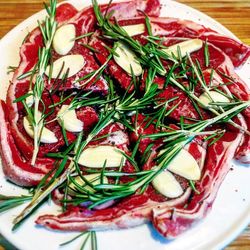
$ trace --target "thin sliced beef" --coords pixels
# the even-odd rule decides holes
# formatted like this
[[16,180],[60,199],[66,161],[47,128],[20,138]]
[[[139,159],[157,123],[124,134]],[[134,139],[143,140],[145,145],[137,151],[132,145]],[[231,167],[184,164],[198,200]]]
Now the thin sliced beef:
[[[237,98],[244,101],[249,101],[250,99],[250,90],[248,85],[241,79],[239,77],[235,72],[229,58],[225,56],[226,59],[223,64],[219,67],[219,71],[217,71],[223,80],[223,82],[228,85],[226,85],[229,91]],[[237,150],[235,157],[239,162],[246,164],[250,167],[250,135],[246,133],[244,133],[243,138]],[[243,118],[241,118],[245,120],[241,123],[246,124],[243,126],[247,129],[246,130],[250,131],[250,107],[249,107],[242,111]],[[226,83],[230,82],[230,84]]]
[[[131,1],[116,3],[112,3],[107,11],[108,4],[100,5],[101,11],[104,15],[113,12],[112,17],[116,19],[116,20],[133,18],[144,15],[143,12],[150,16],[158,17],[160,13],[160,0],[148,0],[144,1],[138,0]],[[84,34],[95,31],[97,22],[94,12],[92,7],[87,7],[82,10],[70,20],[70,24],[71,23],[75,24],[77,29],[77,33]],[[87,42],[89,38],[84,38],[81,40]]]
[[98,230],[117,229],[124,228],[128,228],[140,225],[151,220],[152,214],[152,209],[154,208],[168,206],[170,207],[179,204],[185,204],[190,194],[190,190],[186,190],[185,196],[183,196],[177,199],[164,202],[160,204],[156,202],[149,200],[148,194],[140,195],[135,195],[123,200],[117,206],[101,210],[93,210],[93,211],[79,207],[73,207],[66,212],[60,215],[56,216],[52,215],[48,215],[40,216],[36,221],[37,224],[51,229],[66,231],[65,230],[73,231]]
[[[202,178],[196,182],[197,193],[191,189],[187,180],[175,175],[184,190],[183,195],[174,199],[170,199],[157,192],[150,183],[142,195],[138,193],[120,200],[116,200],[92,210],[86,209],[86,203],[78,206],[68,205],[67,211],[59,215],[47,215],[41,216],[37,219],[36,224],[52,229],[76,231],[127,228],[151,221],[158,232],[164,236],[170,238],[176,237],[204,217],[211,208],[219,187],[229,169],[234,155],[242,162],[249,163],[250,141],[249,135],[229,126],[227,132],[216,142],[212,146],[207,146],[202,137],[198,137],[185,147],[195,158],[202,171]],[[190,21],[171,18],[158,18],[160,10],[160,4],[158,0],[134,1],[111,4],[108,12],[115,11],[112,18],[118,21],[122,25],[145,23],[144,12],[149,16],[152,27],[153,35],[161,36],[167,46],[191,38],[199,38],[209,43],[210,64],[208,68],[204,66],[204,48],[191,54],[193,60],[198,60],[207,80],[212,69],[216,71],[216,79],[212,79],[214,85],[228,82],[228,76],[233,78],[228,86],[223,87],[223,91],[229,91],[238,98],[242,100],[249,100],[249,89],[234,72],[234,68],[242,65],[250,55],[250,48],[233,39],[229,38],[201,25]],[[18,76],[32,69],[38,60],[38,49],[43,46],[41,33],[38,28],[31,32],[20,49],[20,64],[15,73],[7,94],[7,105],[0,100],[0,152],[3,163],[3,169],[7,179],[21,186],[33,186],[38,184],[42,177],[54,167],[55,161],[41,156],[48,152],[57,151],[64,143],[60,127],[57,122],[48,124],[48,128],[54,131],[60,140],[57,145],[41,145],[39,156],[34,167],[30,163],[31,154],[33,150],[32,139],[28,138],[22,126],[22,120],[25,114],[24,110],[21,104],[12,103],[15,99],[28,91],[29,84],[28,79],[19,80]],[[85,46],[89,41],[88,37],[77,40],[70,54],[80,54],[86,59],[86,65],[77,75],[67,79],[64,86],[60,86],[55,93],[55,97],[60,90],[74,91],[78,89],[90,90],[105,95],[108,91],[108,86],[104,79],[76,82],[76,80],[98,69],[100,65],[106,62],[109,53],[104,45],[113,46],[98,37],[99,31],[91,37],[90,44],[98,51],[94,54]],[[152,123],[147,127],[148,122],[144,115],[132,116],[131,122],[136,127],[135,131],[128,136],[123,125],[119,123],[112,123],[99,133],[96,138],[107,135],[107,137],[91,142],[87,147],[94,147],[98,145],[113,145],[130,155],[131,146],[138,142],[141,136],[159,132]],[[69,4],[63,4],[58,8],[57,19],[60,25],[70,23],[75,24],[77,36],[94,31],[98,28],[92,7],[88,7],[77,13],[76,9]],[[188,116],[192,118],[198,118],[197,112],[186,95],[170,84],[159,96],[165,101],[177,95],[182,102],[169,118],[177,120],[182,116]],[[148,161],[141,167],[145,170],[150,170],[155,164],[155,160],[163,140],[152,140],[148,138],[144,138],[139,141],[139,156],[143,156],[144,152],[152,145]],[[131,77],[111,59],[108,64],[106,71],[119,85],[123,89],[127,89],[131,82]],[[94,109],[86,107],[76,111],[77,118],[83,121],[87,134],[98,121],[98,116]],[[249,108],[233,120],[246,129],[250,130],[250,112]],[[127,161],[122,171],[131,173],[135,171],[134,167]],[[157,76],[155,81],[161,90],[165,82],[162,77]],[[144,36],[147,32],[134,37],[144,45],[147,41]],[[61,196],[60,188],[53,193],[57,204]],[[202,90],[199,85],[194,89],[197,95],[201,94]],[[74,140],[76,135],[69,133],[68,138],[70,142]],[[51,100],[47,95],[43,100],[49,106]],[[105,14],[107,9],[107,5],[103,5],[100,10]],[[119,180],[124,183],[132,179],[123,177]],[[60,57],[53,51],[53,60]],[[46,89],[51,90],[52,86],[47,82]],[[171,104],[170,108],[178,102],[177,100]],[[83,173],[85,173],[85,167],[81,166]],[[166,67],[169,63],[163,62]],[[112,183],[112,177],[108,180]],[[184,80],[182,84],[187,84]]]
[[[18,80],[18,76],[19,76],[33,68],[38,59],[38,49],[43,46],[42,37],[38,28],[31,32],[31,33],[22,46],[20,52],[20,58],[21,58],[19,66],[15,73],[7,95],[7,104],[10,110],[9,120],[10,119],[12,132],[15,140],[18,144],[27,158],[31,157],[32,146],[30,141],[25,134],[18,124],[18,120],[20,120],[18,112],[17,104],[13,103],[16,98],[20,96],[19,90],[23,88],[27,83],[26,79],[22,80]],[[86,81],[75,82],[80,78],[98,69],[99,67],[95,61],[90,51],[82,46],[81,43],[85,41],[83,40],[76,42],[75,46],[71,52],[71,54],[80,54],[84,57],[86,64],[83,69],[76,75],[66,80],[65,85],[61,86],[61,89],[84,88],[88,90],[100,92],[106,95],[108,88],[107,83],[102,77],[98,80],[94,79],[86,84]],[[69,4],[64,4],[60,6],[57,15],[57,21],[61,24],[71,23],[75,24],[78,36],[83,34],[83,29],[87,26],[83,19],[87,17],[87,21],[91,21],[91,16],[94,15],[92,8],[88,8],[77,14],[74,7]],[[127,17],[130,18],[142,14],[138,10],[145,11],[150,14],[155,15],[159,12],[159,1],[154,1],[150,0],[148,1],[137,1],[115,4],[111,5],[111,10],[115,9],[124,10],[130,10],[126,15],[120,16],[123,18]],[[93,14],[89,15],[86,15],[87,11],[89,11]],[[104,12],[107,6],[105,5],[102,8]],[[49,90],[53,85],[46,86]],[[58,55],[54,55],[54,59],[58,58]],[[69,22],[67,18],[71,18]],[[51,84],[54,84],[53,80]]]
[[0,100],[0,153],[2,161],[3,170],[6,178],[18,185],[23,186],[34,186],[38,184],[47,172],[48,173],[54,166],[54,160],[46,158],[38,158],[36,162],[35,166],[31,166],[30,161],[26,161],[21,155],[11,134],[10,124],[7,117],[8,113],[6,104]]
[[[47,172],[42,168],[46,168],[47,165],[52,165],[53,160],[46,161],[46,159],[42,160],[37,159],[37,168],[34,167],[34,171],[38,171],[40,177],[34,177],[35,181],[32,181],[32,174],[25,184],[25,180],[20,181],[18,177],[13,174],[15,170],[19,173],[21,179],[21,174],[25,175],[27,171],[27,165],[33,154],[33,140],[25,133],[22,123],[24,114],[23,107],[20,103],[14,103],[14,100],[19,97],[28,92],[29,83],[28,79],[19,80],[18,77],[24,73],[32,69],[38,60],[38,49],[43,46],[42,36],[39,29],[35,29],[28,36],[20,49],[20,62],[19,66],[15,72],[10,86],[8,90],[7,97],[8,119],[10,123],[9,133],[10,137],[10,140],[14,140],[16,153],[21,160],[19,165],[17,164],[16,159],[11,159],[9,154],[9,159],[4,161],[9,166],[11,161],[16,162],[12,166],[12,171],[5,171],[7,177],[17,184],[25,186],[38,184],[40,179]],[[58,151],[59,148],[64,145],[64,143],[61,128],[57,122],[53,122],[46,126],[55,133],[58,139],[58,143],[54,144],[43,144],[40,148],[39,156],[43,156],[48,152]],[[92,110],[83,109],[76,114],[79,115],[81,120],[85,120],[87,131],[92,127],[94,122],[98,119],[96,113]],[[75,14],[75,9],[68,4],[64,4],[59,7],[57,15],[57,20],[60,22],[64,22]],[[86,60],[91,67],[93,63],[97,66],[92,70],[99,68],[92,58],[92,64],[91,63],[91,56],[87,56]],[[71,142],[75,139],[75,135],[67,132],[68,141]],[[47,105],[50,100],[48,96],[43,98],[43,100]],[[22,164],[22,161],[26,161],[22,158],[25,157],[28,163]],[[46,91],[43,96],[48,93]],[[42,170],[39,172],[39,167]],[[24,173],[21,172],[23,168]],[[82,117],[84,113],[85,117]],[[42,165],[38,162],[42,162]],[[21,154],[18,151],[20,150]]]
[[197,187],[199,194],[193,192],[190,199],[190,191],[189,187],[181,198],[169,200],[162,202],[158,202],[151,200],[147,192],[142,195],[134,195],[125,199],[113,207],[101,210],[89,210],[78,207],[73,207],[66,212],[57,216],[51,215],[47,215],[41,216],[37,219],[36,223],[51,229],[79,231],[86,230],[100,230],[122,228],[126,228],[139,225],[148,221],[152,221],[155,228],[164,236],[169,238],[173,238],[185,231],[205,216],[210,209],[220,185],[231,165],[231,161],[238,144],[241,138],[241,134],[227,132],[222,139],[208,148],[206,160],[203,172],[202,179],[197,183]]
[[188,229],[194,224],[198,222],[203,218],[204,218],[211,208],[219,188],[223,180],[231,166],[231,162],[242,136],[240,133],[236,133],[226,132],[224,136],[212,146],[208,147],[202,179],[196,184],[196,188],[201,193],[192,195],[190,202],[187,203],[185,207],[172,209],[168,207],[161,209],[153,209],[153,224],[160,233],[165,237],[170,238],[174,238],[176,237]]
[[[181,186],[185,187],[185,192],[181,197],[174,199],[170,199],[165,197],[160,194],[150,185],[143,194],[135,194],[106,209],[96,210],[89,210],[82,207],[69,207],[68,211],[57,216],[51,215],[47,215],[41,216],[37,219],[36,223],[45,227],[58,230],[68,230],[77,231],[94,229],[92,230],[100,230],[133,227],[144,223],[148,221],[152,221],[154,218],[152,217],[153,211],[163,209],[167,207],[170,209],[182,207],[186,204],[191,194],[191,190],[188,186],[188,182],[182,178],[179,177],[179,181],[183,182]],[[192,152],[196,158],[198,163],[202,164],[205,153],[205,149],[198,145],[186,147],[188,151],[195,149],[201,152]],[[204,166],[200,165],[201,169]]]
[[8,119],[10,123],[11,133],[13,137],[16,142],[18,147],[21,146],[23,150],[20,150],[25,153],[28,152],[27,157],[30,158],[29,151],[25,151],[32,146],[28,140],[27,142],[27,136],[20,131],[18,125],[18,121],[23,118],[19,116],[19,111],[22,106],[21,104],[14,103],[15,99],[20,96],[24,94],[24,90],[26,92],[29,85],[29,81],[25,79],[21,80],[18,80],[18,77],[24,73],[32,69],[37,61],[38,57],[37,56],[38,50],[42,45],[42,38],[39,30],[35,29],[29,36],[21,47],[20,52],[20,62],[19,66],[15,72],[7,93],[6,102],[8,109]]
[[[80,80],[83,78],[99,69],[99,66],[95,60],[92,53],[89,49],[85,48],[83,43],[77,40],[72,50],[67,55],[80,55],[84,58],[85,64],[83,68],[79,72],[72,76],[68,78],[63,82],[53,79],[48,83],[47,79],[45,87],[49,90],[55,89],[61,91],[74,90],[74,89],[78,90],[91,91],[105,96],[108,92],[108,85],[106,81],[102,76],[98,78],[94,77],[92,78],[88,77],[84,80]],[[53,61],[54,61],[62,56],[55,53],[54,52]]]
[[[29,79],[18,80],[18,76],[32,69],[37,61],[38,50],[43,44],[41,35],[39,29],[34,29],[21,47],[20,52],[20,63],[18,68],[15,73],[7,94],[7,104],[9,111],[9,119],[11,126],[11,133],[18,147],[27,160],[32,157],[33,149],[33,140],[28,136],[24,130],[22,123],[25,112],[23,112],[23,107],[21,103],[14,103],[15,99],[27,93],[29,89]],[[57,122],[54,122],[47,126],[55,133],[58,139],[58,143],[52,144],[41,145],[39,155],[41,156],[49,152],[58,151],[59,148],[64,145],[61,128]],[[79,78],[99,68],[89,51],[82,46],[77,44],[73,52],[77,53],[77,49],[85,56],[86,64],[84,68],[77,76]],[[107,85],[103,78],[101,79],[94,84],[91,82],[86,86],[89,90],[107,93]],[[49,105],[50,97],[45,95],[49,93],[45,91],[43,98],[44,103]],[[73,141],[76,137],[71,133],[67,133],[69,142]],[[68,79],[67,83],[72,89],[72,82],[74,79],[73,77]],[[90,128],[93,124],[93,121],[88,120],[86,123]],[[46,86],[49,92],[51,90],[51,86]],[[87,115],[86,110],[83,112]],[[91,113],[87,116],[91,117]],[[52,86],[56,88],[58,86]],[[63,7],[62,12],[63,14]]]
[[[209,44],[208,48],[210,59],[210,63],[208,67],[205,67],[204,48],[191,54],[191,57],[194,62],[198,61],[201,67],[203,74],[203,76],[207,84],[210,84],[211,72],[213,76],[212,82],[213,86],[217,86],[221,84],[225,86],[219,88],[226,93],[230,93],[241,100],[246,101],[250,100],[250,90],[246,83],[238,77],[234,70],[234,67],[231,60],[223,51],[211,44]],[[169,116],[174,119],[179,120],[181,116],[198,119],[199,116],[190,99],[179,89],[175,86],[168,85],[159,96],[162,101],[178,96],[179,98],[169,104],[167,110],[178,104],[179,100],[181,100],[181,102],[178,106]],[[236,154],[236,159],[245,164],[250,164],[249,153],[250,155],[250,137],[248,133],[244,133],[242,140]],[[246,108],[242,113],[244,121],[242,123],[246,130],[250,131],[250,108]],[[198,96],[203,93],[202,86],[198,83],[193,92]],[[156,76],[155,81],[161,89],[164,83],[164,78]],[[207,119],[212,115],[202,110],[201,111],[203,117]],[[176,43],[178,41],[172,38],[170,38],[167,44],[171,45]],[[185,82],[180,83],[185,85]]]
[[68,3],[64,3],[62,4],[61,4],[57,7],[56,12],[56,19],[59,23],[63,23],[65,21],[67,22],[70,18],[74,17],[78,12],[78,10],[72,5]]
[[[126,90],[130,87],[129,91],[132,91],[134,87],[133,85],[131,86],[132,77],[122,68],[116,63],[114,59],[112,59],[108,61],[106,72],[115,79],[121,89]],[[90,43],[90,45],[97,51],[95,54],[96,58],[97,58],[101,65],[107,63],[107,59],[110,54],[109,49],[108,51],[107,47],[113,48],[113,44],[110,44],[99,38],[98,37],[99,33],[97,33],[91,38]]]
[[[134,115],[131,120],[134,127],[136,128],[135,131],[130,134],[130,138],[131,142],[136,143],[137,143],[139,139],[140,141],[138,149],[141,154],[143,154],[146,150],[148,146],[152,145],[150,152],[153,151],[153,152],[162,145],[162,140],[153,140],[149,138],[142,136],[153,134],[159,132],[159,130],[155,128],[155,127],[150,120],[151,119],[141,114],[138,114],[138,116]],[[151,124],[148,123],[151,122]]]
[[[178,37],[186,39],[189,38],[198,38],[202,40],[207,41],[217,47],[221,49],[225,54],[229,56],[233,63],[235,67],[238,67],[244,64],[244,63],[250,55],[250,47],[241,43],[241,42],[237,40],[221,34],[209,28],[204,27],[204,26],[189,20],[183,20],[175,18],[169,17],[159,17],[155,18],[150,16],[150,21],[153,35],[158,36],[165,37],[166,39],[170,39]],[[140,17],[129,20],[119,20],[119,25],[129,25],[134,24],[145,23],[145,19]]]
[[212,29],[204,27],[204,26],[188,20],[183,20],[172,18],[152,18],[151,23],[152,21],[152,26],[153,34],[156,35],[171,37],[195,38],[199,38],[202,40],[207,41],[217,47],[221,49],[224,53],[228,55],[232,61],[235,67],[241,66],[246,61],[250,54],[250,47],[241,43],[235,39],[229,37],[218,33]]
[[[201,51],[193,53],[192,57],[194,61],[198,60],[203,69],[203,75],[208,85],[209,81],[210,83],[211,69],[214,69],[212,83],[214,85],[224,84],[225,85],[219,88],[226,93],[231,94],[240,100],[245,101],[250,100],[250,91],[249,87],[237,74],[234,70],[234,66],[230,58],[223,51],[216,47],[210,44],[209,49],[210,56],[211,60],[210,63],[209,68],[205,69],[204,66],[204,53]],[[248,133],[244,133],[242,140],[238,148],[235,156],[238,161],[245,164],[250,164],[249,154],[250,156],[250,137]],[[250,109],[248,106],[242,113],[244,121],[242,121],[243,126],[246,130],[250,131]],[[196,88],[195,92],[200,93],[198,88]]]

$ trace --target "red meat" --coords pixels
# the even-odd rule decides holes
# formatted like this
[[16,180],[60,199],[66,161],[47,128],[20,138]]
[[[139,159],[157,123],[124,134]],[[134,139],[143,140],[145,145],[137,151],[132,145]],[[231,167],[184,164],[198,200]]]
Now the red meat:
[[[204,217],[211,208],[219,187],[229,169],[233,157],[244,163],[250,163],[249,155],[250,151],[250,136],[237,129],[227,126],[228,130],[217,142],[209,147],[202,137],[198,137],[185,147],[195,158],[202,171],[202,178],[196,182],[197,193],[191,189],[187,180],[175,175],[185,192],[180,197],[173,199],[167,198],[157,192],[150,183],[147,188],[142,194],[136,193],[124,199],[111,201],[110,203],[92,210],[85,208],[83,204],[79,206],[68,205],[67,211],[57,216],[51,215],[40,216],[35,223],[51,229],[76,231],[126,228],[139,225],[146,222],[151,221],[158,232],[167,238],[173,238],[185,231]],[[234,68],[242,65],[250,55],[250,47],[236,40],[217,33],[211,29],[190,21],[171,18],[159,18],[160,4],[158,0],[135,1],[113,3],[107,12],[107,5],[102,5],[101,10],[103,14],[114,12],[111,20],[117,20],[120,25],[145,23],[144,11],[149,17],[153,34],[164,38],[164,45],[168,46],[189,38],[198,38],[208,42],[210,61],[209,67],[205,67],[204,48],[191,54],[192,60],[199,61],[206,83],[210,83],[210,71],[216,71],[211,83],[215,86],[231,81],[229,85],[220,87],[223,91],[229,92],[241,100],[246,101],[250,99],[250,92],[248,86],[234,73]],[[57,121],[45,125],[56,134],[59,142],[55,144],[41,145],[39,154],[35,166],[30,165],[30,160],[33,150],[33,141],[25,132],[22,123],[25,112],[22,104],[12,102],[27,92],[29,88],[29,78],[21,80],[17,77],[32,69],[38,60],[38,49],[43,46],[41,33],[38,28],[31,32],[20,49],[20,62],[8,90],[6,104],[0,100],[0,153],[3,164],[3,170],[7,179],[21,186],[35,186],[54,167],[55,161],[44,156],[48,152],[55,152],[65,145],[61,129]],[[108,94],[108,86],[104,78],[79,81],[75,81],[100,68],[100,64],[106,63],[109,53],[104,45],[113,46],[98,37],[99,33],[97,22],[92,7],[88,7],[77,13],[76,9],[69,4],[63,4],[58,7],[56,18],[60,25],[70,23],[75,25],[77,36],[91,32],[95,32],[90,41],[88,37],[77,40],[74,47],[69,54],[81,54],[87,63],[84,68],[74,76],[69,78],[63,86],[59,86],[52,98],[47,94],[47,90],[51,90],[54,82],[46,82],[46,90],[43,97],[47,113],[51,104],[58,101],[58,92],[63,91],[73,92],[78,89],[96,92],[103,95]],[[107,137],[89,143],[88,147],[93,147],[97,145],[113,145],[131,155],[130,149],[139,139],[139,156],[142,156],[150,144],[153,144],[148,161],[141,168],[149,171],[155,164],[155,160],[163,140],[154,140],[140,136],[159,132],[153,124],[147,125],[148,121],[143,114],[131,117],[131,123],[137,129],[128,136],[123,125],[119,123],[112,123],[100,132],[95,138],[109,134]],[[168,116],[172,119],[179,121],[181,116],[192,118],[199,118],[198,114],[189,98],[175,86],[169,84],[159,95],[161,103],[177,96],[179,98],[167,106],[168,110],[181,100],[179,106]],[[131,82],[131,78],[112,58],[107,65],[106,72],[119,84],[121,88],[127,90]],[[85,136],[91,129],[98,121],[98,116],[94,108],[85,107],[76,110],[76,115],[84,124]],[[233,120],[246,130],[250,131],[250,107]],[[153,81],[162,89],[165,79],[158,75]],[[122,170],[126,172],[135,172],[134,167],[127,161]],[[145,46],[147,32],[134,37]],[[198,97],[203,91],[198,83],[194,91]],[[72,133],[67,133],[69,142],[75,141],[76,135]],[[59,188],[54,194],[57,204],[61,196]],[[94,54],[85,45],[89,43],[98,51]],[[58,106],[48,119],[55,118],[60,106]],[[143,90],[147,71],[144,72],[141,90]],[[211,117],[210,113],[203,111],[204,118]],[[53,51],[53,61],[60,57]],[[128,182],[129,178],[121,177],[121,182]],[[168,66],[170,62],[163,62],[164,66]],[[187,85],[184,81],[179,84]]]
[[[250,55],[250,47],[241,43],[240,41],[218,33],[212,29],[204,27],[204,26],[189,20],[183,20],[175,18],[170,17],[150,17],[151,28],[154,36],[159,36],[167,38],[165,39],[170,39],[178,37],[181,38],[198,38],[202,40],[207,41],[217,47],[221,49],[225,54],[229,56],[233,63],[235,67],[238,67],[244,64],[244,63]],[[129,25],[134,24],[145,23],[145,19],[141,17],[137,17],[130,20],[119,20],[119,25]]]
[[[82,207],[72,207],[66,212],[58,216],[48,215],[41,216],[37,219],[36,223],[52,229],[61,230],[70,230],[77,231],[94,229],[103,230],[107,229],[126,228],[136,226],[145,223],[145,222],[154,220],[153,214],[158,211],[167,207],[171,211],[169,214],[170,216],[175,208],[182,208],[187,202],[191,194],[191,190],[186,182],[182,179],[183,183],[182,186],[185,186],[185,192],[181,197],[174,199],[167,198],[159,194],[150,185],[143,194],[136,194],[124,199],[112,207],[100,210],[89,210]],[[199,151],[199,155],[197,152],[193,152],[202,169],[202,158],[204,158],[205,149],[194,143],[192,146],[187,147],[188,151]]]
[[34,186],[38,184],[47,172],[48,173],[54,166],[54,160],[46,158],[38,158],[36,162],[35,166],[31,166],[30,161],[26,161],[21,155],[11,134],[10,125],[7,118],[7,108],[5,103],[0,100],[0,153],[2,161],[3,170],[5,174],[6,178],[18,185],[23,186]]

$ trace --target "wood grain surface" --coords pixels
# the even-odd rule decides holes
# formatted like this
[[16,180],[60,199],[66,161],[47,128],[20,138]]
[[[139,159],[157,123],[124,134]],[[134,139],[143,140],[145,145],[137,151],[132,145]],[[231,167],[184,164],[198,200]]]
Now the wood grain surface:
[[[207,1],[199,0],[179,0],[179,2],[186,4],[199,10],[207,14],[218,21],[230,30],[245,43],[250,45],[250,0],[211,0]],[[27,18],[38,11],[42,9],[42,4],[43,0],[0,0],[0,39],[9,31],[23,20]],[[245,231],[226,248],[226,250],[250,250],[250,225]],[[11,247],[0,235],[0,250],[12,250],[15,248]],[[81,1],[85,0],[78,0]]]

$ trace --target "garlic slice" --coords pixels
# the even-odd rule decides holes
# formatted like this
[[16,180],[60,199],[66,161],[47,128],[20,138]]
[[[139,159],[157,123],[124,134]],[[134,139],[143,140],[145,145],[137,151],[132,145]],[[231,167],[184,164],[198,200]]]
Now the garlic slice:
[[[56,143],[58,140],[54,133],[45,127],[44,128],[43,126],[41,135],[40,140],[43,143]],[[24,128],[28,135],[32,138],[34,138],[34,131],[33,126],[28,119],[27,115],[26,117],[23,118],[23,124]],[[41,119],[41,114],[39,111],[38,116],[38,120]]]
[[[54,78],[62,79],[68,71],[68,75],[66,76],[70,77],[76,74],[84,67],[85,63],[85,61],[82,55],[66,55],[68,56],[64,56],[56,60],[53,64],[52,69],[52,73],[51,77]],[[48,66],[46,69],[45,73],[48,77],[50,73],[50,67],[52,66]]]
[[65,55],[71,51],[71,50],[74,46],[75,42],[74,40],[76,36],[76,30],[74,25],[72,24],[69,24],[59,27],[55,33],[53,40],[53,44],[52,44],[55,51],[60,55]]
[[29,89],[28,94],[30,94],[25,100],[26,103],[28,107],[32,107],[33,103],[34,105],[34,99],[33,92],[34,91],[30,90]]
[[145,25],[143,24],[134,24],[136,25],[131,25],[121,26],[127,33],[128,35],[132,37],[133,36],[137,35],[142,34],[145,32]]
[[[85,179],[94,185],[102,184],[101,183],[101,174],[98,173],[96,174],[83,175]],[[78,185],[82,186],[86,191],[95,192],[95,190],[88,185],[86,183],[80,176],[78,176],[74,178],[74,179]],[[75,190],[77,193],[77,188],[73,182],[72,181],[69,185],[68,194],[73,195],[75,194]],[[108,180],[106,176],[103,176],[103,184],[108,184]]]
[[152,182],[153,187],[160,193],[165,196],[170,198],[174,198],[178,197],[183,194],[183,190],[181,186],[174,176],[174,175],[169,172],[170,171],[164,170],[166,171],[163,171],[154,178]]
[[[209,103],[214,102],[218,102],[229,103],[230,101],[227,97],[222,94],[217,92],[218,91],[212,91],[212,90],[207,93],[208,92],[204,92],[201,96],[200,94],[199,100],[201,101],[202,105],[206,107],[210,106]],[[213,105],[212,107],[215,108],[217,107]]]
[[114,45],[116,46],[115,53],[118,55],[114,55],[114,59],[117,64],[129,74],[132,75],[132,70],[134,75],[137,76],[141,75],[143,71],[141,66],[134,52],[127,46],[124,43],[118,42]]
[[171,56],[172,54],[176,57],[178,58],[178,47],[179,47],[181,52],[181,56],[184,57],[187,55],[185,54],[189,54],[193,52],[197,51],[202,48],[203,44],[203,41],[199,39],[193,39],[189,40],[182,42],[176,44],[171,46],[166,49],[161,49],[165,52]]
[[[169,164],[167,168],[167,170],[171,171],[172,172],[189,180],[199,180],[201,177],[201,172],[200,168],[198,164],[194,158],[189,152],[184,149],[182,149],[173,159]],[[160,151],[160,154],[164,152],[162,151]]]
[[119,167],[121,163],[124,164],[125,162],[125,158],[121,152],[119,152],[117,148],[113,146],[103,145],[99,146],[86,148],[81,154],[79,158],[78,163],[84,166],[91,168],[102,168],[106,160],[106,167]]
[[83,122],[81,121],[77,118],[75,110],[69,110],[69,105],[62,105],[61,109],[60,110],[57,115],[59,123],[62,127],[62,123],[65,129],[70,132],[81,132],[83,129]]

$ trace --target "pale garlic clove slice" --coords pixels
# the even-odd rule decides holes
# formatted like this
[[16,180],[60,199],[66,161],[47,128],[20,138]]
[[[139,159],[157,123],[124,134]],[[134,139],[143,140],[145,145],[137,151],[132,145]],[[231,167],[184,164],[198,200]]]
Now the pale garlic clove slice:
[[143,70],[134,52],[127,46],[124,43],[118,42],[116,43],[115,44],[116,47],[115,52],[114,59],[116,63],[130,75],[134,74],[135,76],[139,76],[142,74]]
[[86,62],[85,61],[82,55],[68,55],[60,58],[55,61],[52,66],[52,70],[50,69],[51,65],[49,65],[46,69],[45,73],[48,77],[50,75],[50,71],[52,71],[51,74],[51,78],[55,78],[62,79],[65,77],[66,73],[68,73],[67,76],[68,78],[78,73],[84,66]]
[[209,104],[212,102],[217,102],[228,103],[230,102],[229,98],[228,98],[224,95],[216,91],[210,90],[212,91],[204,92],[204,93],[200,95],[199,99],[202,104],[204,107],[208,107],[210,106],[214,108],[216,108],[216,106],[212,105]]
[[52,44],[55,51],[60,55],[65,55],[69,53],[72,49],[74,47],[76,34],[76,29],[74,25],[72,24],[67,24],[58,28],[56,32],[55,33],[53,40],[53,44]]
[[169,198],[176,198],[182,195],[183,194],[183,190],[181,186],[174,176],[173,174],[166,170],[160,173],[153,179],[152,184],[155,189],[161,194]]
[[34,97],[33,92],[34,91],[30,90],[29,89],[28,94],[30,94],[25,100],[26,103],[28,107],[32,107],[34,103]]
[[102,145],[94,147],[90,147],[84,150],[81,154],[78,161],[79,164],[90,168],[102,168],[104,165],[106,160],[106,167],[118,167],[122,164],[123,166],[125,162],[125,158],[124,156],[116,147],[107,145]]
[[75,110],[69,110],[69,105],[62,105],[61,109],[60,110],[57,115],[59,124],[65,128],[65,130],[69,131],[70,132],[81,132],[83,129],[83,122],[77,118],[77,116]]
[[[41,135],[40,140],[43,143],[54,143],[58,142],[58,140],[54,133],[45,127],[44,128],[43,126]],[[23,124],[24,128],[28,135],[32,138],[34,138],[34,131],[33,126],[30,122],[27,116],[23,118]],[[37,116],[40,116],[41,118],[41,114]]]
[[145,31],[145,25],[143,24],[136,24],[132,25],[121,26],[127,33],[128,35],[132,37],[133,36],[143,34]]
[[181,56],[184,57],[188,54],[192,54],[190,53],[197,51],[202,48],[203,44],[203,41],[199,39],[192,39],[182,42],[176,44],[171,46],[166,49],[161,49],[165,52],[171,56],[173,55],[178,58],[178,51],[180,48]]
[[[175,174],[183,177],[188,180],[199,180],[201,177],[201,171],[199,166],[195,159],[189,152],[184,149],[182,149],[173,159],[169,164],[167,167],[167,169]],[[164,151],[160,151],[160,154],[164,153],[162,152]]]
[[[97,185],[102,183],[104,184],[108,184],[108,180],[106,176],[103,176],[103,179],[101,179],[101,174],[97,173],[96,174],[92,174],[84,175],[83,176],[87,181],[94,185]],[[83,188],[87,191],[91,192],[95,192],[95,190],[90,186],[79,176],[78,176],[74,178],[74,181]],[[76,186],[72,181],[69,185],[68,194],[73,195],[74,195],[76,191],[77,193],[77,189],[78,190]]]

